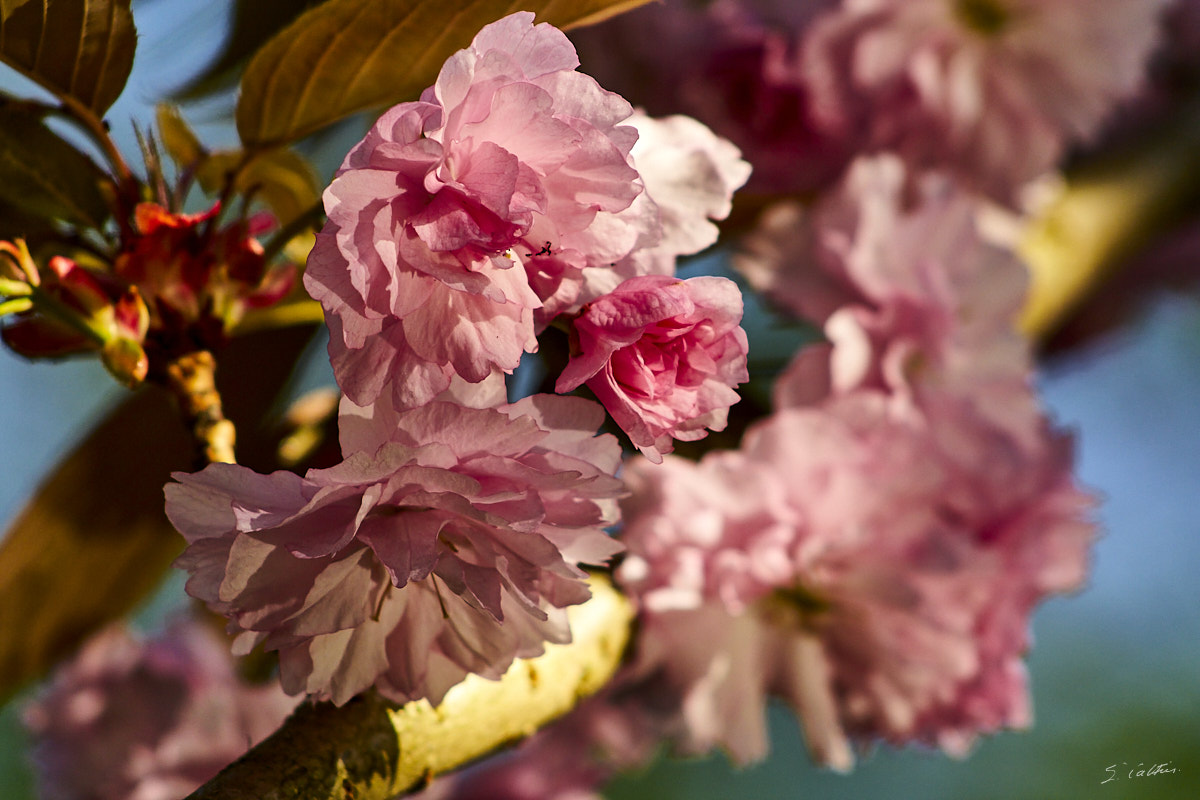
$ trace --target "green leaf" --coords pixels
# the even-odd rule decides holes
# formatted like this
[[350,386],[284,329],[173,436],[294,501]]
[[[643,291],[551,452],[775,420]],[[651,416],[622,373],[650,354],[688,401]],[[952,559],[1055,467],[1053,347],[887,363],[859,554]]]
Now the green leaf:
[[268,43],[251,61],[244,76],[236,115],[238,131],[247,148],[268,147],[293,141],[355,112],[412,99],[434,82],[444,60],[456,51],[467,46],[481,27],[519,9],[535,11],[539,21],[547,21],[562,29],[591,23],[643,4],[649,0],[467,0],[452,3],[445,0],[330,0],[302,15]]
[[92,160],[54,133],[34,115],[13,109],[0,110],[0,199],[30,215],[51,219],[59,219],[85,227],[100,227],[109,215],[109,207],[99,186],[103,176]]
[[[0,704],[24,683],[44,673],[54,662],[71,653],[89,633],[129,612],[158,583],[183,544],[163,514],[163,488],[172,470],[188,468],[193,450],[171,399],[157,387],[147,387],[121,404],[59,465],[0,540]],[[217,377],[227,416],[239,425],[239,460],[262,472],[277,468],[275,457],[279,436],[262,423],[296,360],[311,338],[313,326],[300,326],[236,338],[221,355]]]
[[[266,204],[274,213],[281,228],[307,211],[320,200],[320,191],[313,169],[305,158],[292,150],[278,149],[257,153],[237,174],[233,189],[240,194],[249,196]],[[244,154],[240,151],[224,151],[213,154],[202,163],[197,171],[197,178],[205,191],[211,194],[219,193],[228,173],[238,168]]]
[[0,0],[0,59],[58,95],[71,98],[102,116],[123,90],[132,66],[136,41],[136,34],[129,0]]

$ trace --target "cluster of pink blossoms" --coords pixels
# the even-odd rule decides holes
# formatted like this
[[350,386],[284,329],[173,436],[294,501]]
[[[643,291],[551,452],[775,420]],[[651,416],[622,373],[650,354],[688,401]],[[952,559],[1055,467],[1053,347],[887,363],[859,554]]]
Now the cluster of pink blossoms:
[[[1023,662],[1029,613],[1040,598],[1080,586],[1093,531],[1085,516],[1092,501],[1071,482],[1069,442],[1047,434],[1043,447],[1031,454],[974,420],[965,421],[954,442],[941,441],[947,432],[891,419],[879,394],[864,392],[810,409],[783,410],[753,429],[739,453],[709,455],[698,465],[671,458],[664,469],[637,469],[639,505],[630,512],[624,539],[631,553],[618,575],[644,605],[641,660],[678,699],[683,724],[682,749],[699,753],[721,744],[740,762],[766,755],[764,715],[767,695],[781,696],[795,710],[816,761],[844,770],[853,763],[851,741],[923,742],[962,755],[978,734],[1028,724],[1031,718]],[[734,475],[755,489],[754,499],[715,490]],[[708,521],[702,527],[688,524],[684,509]]]
[[824,198],[807,216],[759,233],[740,262],[755,283],[797,314],[823,326],[829,342],[802,351],[776,384],[776,412],[750,428],[738,452],[709,454],[697,464],[673,458],[658,469],[632,464],[633,497],[625,507],[627,557],[617,577],[643,604],[640,669],[679,697],[682,749],[702,752],[720,743],[742,762],[765,755],[765,697],[779,695],[796,710],[816,760],[844,770],[852,764],[852,741],[922,742],[962,754],[979,733],[1029,724],[1030,715],[1023,663],[1029,613],[1043,597],[1080,586],[1094,529],[1087,516],[1093,500],[1072,482],[1070,438],[1054,432],[1039,411],[1030,384],[1031,358],[1012,326],[1025,283],[1024,267],[982,238],[974,204],[946,184],[929,185],[914,208],[903,206],[905,172],[897,159],[881,158],[853,164],[840,190]]
[[398,413],[383,402],[363,409],[344,401],[341,423],[344,462],[329,469],[311,470],[303,477],[283,471],[263,476],[239,466],[214,464],[167,487],[167,514],[190,544],[177,563],[192,573],[187,590],[227,617],[239,635],[234,650],[244,653],[259,644],[279,652],[282,684],[287,691],[343,703],[372,685],[397,702],[424,697],[436,702],[469,672],[498,679],[514,658],[539,654],[545,641],[570,641],[564,607],[589,597],[578,563],[603,564],[619,547],[603,530],[617,521],[619,447],[612,436],[593,437],[603,418],[599,408],[587,400],[541,395],[512,404],[472,409],[453,396]]
[[[1069,146],[1092,139],[1117,103],[1138,91],[1168,0],[722,0],[701,5],[671,0],[577,35],[587,63],[602,81],[650,109],[682,107],[740,146],[757,168],[752,188],[760,193],[809,192],[829,186],[855,153],[894,152],[903,158],[910,171],[947,170],[972,189],[1006,204],[1018,203],[1021,186],[1055,168]],[[641,79],[645,73],[661,76],[651,83]]]
[[43,797],[61,800],[176,800],[191,792],[276,729],[298,702],[282,691],[276,682],[252,686],[237,675],[227,648],[218,635],[196,620],[180,619],[158,637],[140,641],[123,628],[111,627],[94,636],[25,711],[25,721],[34,739],[33,756]]
[[856,745],[922,743],[962,756],[980,734],[1026,726],[1033,719],[1024,664],[1030,613],[1043,598],[1081,586],[1095,529],[1089,515],[1095,500],[1073,482],[1071,438],[1055,431],[1037,407],[1030,382],[1031,356],[1013,326],[1027,277],[1018,261],[982,235],[978,204],[946,182],[910,181],[897,157],[860,160],[849,169],[841,185],[807,212],[778,207],[736,261],[753,283],[793,314],[824,328],[828,342],[804,348],[776,383],[776,411],[749,428],[738,451],[710,451],[697,462],[669,455],[659,466],[637,458],[625,467],[631,495],[622,503],[626,557],[615,573],[619,583],[639,604],[638,634],[631,661],[604,693],[506,760],[460,780],[438,797],[468,798],[485,786],[501,798],[586,797],[618,769],[647,760],[662,737],[684,754],[702,754],[721,746],[739,764],[764,758],[768,749],[765,715],[769,697],[782,698],[795,712],[815,761],[842,771],[852,766]]
[[[696,252],[715,241],[716,231],[704,218],[727,215],[730,193],[750,175],[736,150],[699,125],[673,124],[634,117],[630,104],[578,71],[575,50],[562,33],[546,24],[532,26],[532,14],[519,12],[484,28],[469,48],[454,55],[419,102],[404,103],[388,111],[347,157],[324,197],[329,220],[310,257],[304,283],[325,308],[331,330],[330,355],[341,388],[356,403],[367,404],[389,391],[397,407],[422,405],[448,386],[453,375],[476,384],[495,372],[513,372],[524,353],[537,350],[536,334],[557,316],[596,298],[587,289],[610,282],[604,278],[673,270],[674,256]],[[632,155],[641,132],[652,139],[642,158]],[[690,174],[678,171],[679,161],[688,162]]]
[[742,241],[735,263],[751,284],[786,312],[821,327],[827,343],[802,350],[775,387],[778,405],[806,405],[831,393],[844,394],[860,388],[884,391],[897,415],[912,414],[945,401],[970,405],[975,412],[1019,439],[1037,428],[1038,407],[1030,387],[1031,363],[1027,341],[1014,327],[1029,279],[1005,242],[984,235],[983,210],[972,197],[944,179],[927,177],[916,189],[912,206],[905,201],[912,188],[903,164],[895,155],[856,159],[840,184],[806,212],[793,204],[775,205],[765,213],[756,230]]
[[309,259],[304,285],[326,308],[333,369],[345,396],[338,416],[343,462],[330,468],[260,475],[237,465],[213,464],[166,487],[167,515],[190,544],[177,563],[191,573],[187,591],[229,619],[238,654],[259,646],[278,652],[284,690],[342,703],[371,686],[393,700],[439,699],[469,672],[497,679],[515,658],[538,655],[546,642],[570,641],[565,607],[588,599],[582,564],[603,565],[621,546],[605,532],[618,521],[620,448],[614,436],[594,436],[606,417],[598,404],[582,398],[538,395],[507,404],[503,380],[552,321],[571,330],[572,357],[557,388],[566,392],[587,381],[636,446],[655,454],[670,452],[673,438],[693,440],[724,426],[735,383],[747,380],[741,294],[727,278],[673,278],[675,258],[711,246],[734,191],[750,173],[735,147],[688,118],[649,119],[578,71],[574,49],[561,32],[520,12],[483,28],[469,48],[453,55],[420,100],[387,111],[348,156],[324,198],[329,219]]
[[[1092,500],[1071,478],[1071,441],[1046,420],[1031,389],[1031,353],[1014,326],[1027,280],[1008,243],[984,236],[978,195],[1011,203],[1021,185],[1054,165],[1068,143],[1092,135],[1114,100],[1135,84],[1160,0],[1102,1],[1114,20],[1069,0],[819,0],[798,6],[718,0],[691,26],[659,26],[689,36],[703,70],[667,70],[668,85],[768,167],[756,189],[821,194],[812,204],[772,203],[733,259],[738,270],[781,309],[820,328],[826,341],[802,350],[775,383],[773,413],[749,426],[739,448],[690,461],[671,455],[673,444],[723,430],[748,372],[741,295],[729,279],[674,277],[675,259],[709,248],[750,170],[737,147],[688,117],[651,118],[579,71],[575,49],[562,33],[519,12],[484,28],[419,99],[388,110],[347,157],[324,198],[328,221],[311,253],[304,283],[324,307],[340,404],[341,464],[301,475],[214,464],[167,487],[167,514],[187,540],[188,591],[228,618],[237,651],[277,650],[283,689],[341,703],[372,686],[392,700],[439,699],[467,673],[497,678],[513,661],[570,638],[564,608],[588,598],[582,569],[628,550],[615,578],[638,605],[637,639],[628,664],[605,692],[501,762],[433,786],[428,797],[588,798],[614,768],[644,762],[662,738],[688,754],[723,747],[740,763],[766,755],[766,702],[778,696],[794,708],[816,761],[847,770],[857,745],[918,742],[962,754],[979,734],[1030,722],[1024,663],[1030,613],[1045,597],[1079,587],[1086,570]],[[568,333],[569,360],[552,379],[559,393],[587,386],[641,454],[623,467],[616,437],[596,434],[606,416],[594,401],[542,394],[507,403],[504,378],[559,329]],[[751,97],[752,115],[729,113],[736,98]],[[661,19],[698,17],[668,6]],[[621,543],[606,532],[625,517]]]

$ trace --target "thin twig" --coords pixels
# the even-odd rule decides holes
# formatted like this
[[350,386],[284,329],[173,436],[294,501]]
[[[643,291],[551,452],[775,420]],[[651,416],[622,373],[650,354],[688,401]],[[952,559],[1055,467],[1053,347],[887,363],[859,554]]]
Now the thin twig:
[[93,140],[101,149],[115,172],[120,186],[125,187],[136,183],[133,173],[119,151],[102,119],[86,106],[68,95],[62,95],[61,99],[63,109],[74,119],[81,124]]

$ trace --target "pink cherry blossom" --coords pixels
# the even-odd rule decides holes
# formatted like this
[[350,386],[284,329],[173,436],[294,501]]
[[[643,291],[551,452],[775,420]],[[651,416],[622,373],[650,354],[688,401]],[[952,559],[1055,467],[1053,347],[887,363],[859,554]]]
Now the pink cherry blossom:
[[642,605],[638,670],[659,676],[659,688],[675,701],[683,726],[678,745],[696,753],[720,744],[743,763],[766,755],[764,713],[768,695],[783,697],[796,711],[815,759],[843,770],[853,762],[853,741],[923,742],[961,754],[980,733],[1029,724],[1030,714],[1022,657],[1029,645],[1028,620],[1033,607],[1049,594],[1072,590],[1082,583],[1094,527],[1086,517],[1092,501],[1070,478],[1070,442],[1046,429],[1036,453],[982,420],[967,405],[944,409],[935,426],[895,419],[879,392],[861,391],[814,408],[780,411],[749,431],[742,452],[707,455],[698,465],[670,458],[660,468],[634,462],[628,470],[633,495],[625,506],[628,555],[617,577]]
[[573,324],[579,350],[557,380],[556,391],[566,392],[586,383],[633,442],[648,457],[656,461],[673,449],[672,439],[690,441],[706,437],[707,430],[724,430],[728,408],[740,398],[733,387],[747,380],[747,336],[739,326],[743,303],[735,284],[725,278],[699,277],[683,281],[667,276],[655,275],[628,279],[609,294],[587,305]]
[[628,103],[575,70],[578,60],[565,35],[547,24],[532,25],[533,13],[519,12],[483,28],[468,48],[453,55],[419,102],[403,103],[386,112],[347,157],[324,197],[328,220],[309,259],[305,286],[324,305],[332,333],[330,353],[342,390],[357,403],[371,403],[389,383],[397,406],[419,406],[447,387],[452,374],[476,383],[495,371],[512,371],[523,353],[535,351],[535,314],[542,323],[543,304],[570,306],[583,269],[623,258],[652,223],[653,206],[630,207],[643,188],[629,156],[638,132],[620,123],[633,112]]
[[540,395],[497,408],[470,408],[443,398],[416,409],[397,411],[385,402],[368,408],[344,403],[341,430],[345,461],[329,469],[260,475],[239,466],[214,464],[167,487],[167,514],[190,544],[177,563],[191,572],[187,591],[229,618],[239,653],[259,643],[279,652],[282,685],[290,693],[306,692],[341,704],[370,685],[397,702],[428,696],[435,703],[469,672],[498,679],[514,658],[541,654],[544,643],[570,640],[564,608],[589,597],[579,563],[600,564],[621,548],[602,530],[617,520],[619,447],[612,436],[593,436],[604,417],[599,405],[582,399]]
[[898,157],[883,156],[856,160],[839,186],[807,213],[790,204],[770,209],[756,232],[747,238],[735,263],[753,284],[789,311],[822,327],[829,344],[803,350],[777,384],[776,401],[779,406],[801,405],[864,388],[880,389],[892,396],[897,413],[917,413],[940,396],[968,400],[993,421],[1014,434],[1036,439],[1040,413],[1030,388],[1032,365],[1028,344],[1014,326],[1027,287],[1027,271],[1010,249],[985,235],[983,205],[947,181],[925,178],[910,205],[905,203],[907,171]]
[[971,187],[1005,203],[1015,203],[1021,186],[1054,167],[1068,144],[1091,138],[1119,99],[1130,95],[1141,82],[1145,60],[1155,41],[1163,0],[845,0],[839,9],[828,11],[815,21],[803,44],[804,76],[820,126],[829,133],[857,139],[863,149],[897,151],[914,170],[947,166]]
[[226,646],[217,634],[195,621],[178,621],[160,637],[140,641],[122,627],[110,627],[91,639],[74,659],[58,671],[51,683],[25,711],[25,721],[34,738],[33,756],[43,796],[55,800],[176,800],[191,792],[276,729],[297,704],[274,682],[255,687],[238,678]]
[[643,275],[674,275],[677,257],[698,253],[717,242],[719,230],[712,220],[723,220],[731,213],[733,193],[746,182],[752,169],[732,143],[717,136],[703,124],[689,117],[676,115],[658,119],[637,111],[625,122],[638,130],[639,137],[631,153],[647,190],[635,200],[630,210],[637,210],[640,205],[651,205],[657,210],[651,219],[655,224],[644,232],[628,255],[609,266],[585,270],[576,303],[569,311],[610,292],[625,279]]

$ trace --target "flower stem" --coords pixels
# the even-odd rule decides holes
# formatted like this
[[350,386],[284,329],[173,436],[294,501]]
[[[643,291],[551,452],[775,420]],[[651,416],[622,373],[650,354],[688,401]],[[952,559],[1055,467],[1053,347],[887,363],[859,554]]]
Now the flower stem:
[[137,184],[130,168],[113,141],[105,124],[90,108],[68,95],[60,96],[63,109],[82,126],[104,154],[115,173],[119,186],[126,187]]
[[166,367],[167,383],[192,433],[196,448],[194,462],[197,470],[210,463],[236,463],[234,448],[236,433],[233,423],[224,417],[220,395],[215,384],[216,361],[209,351],[195,351],[172,360]]
[[314,300],[300,300],[249,311],[235,326],[232,332],[235,336],[266,330],[297,325],[318,325],[324,323],[324,312],[320,303]]

